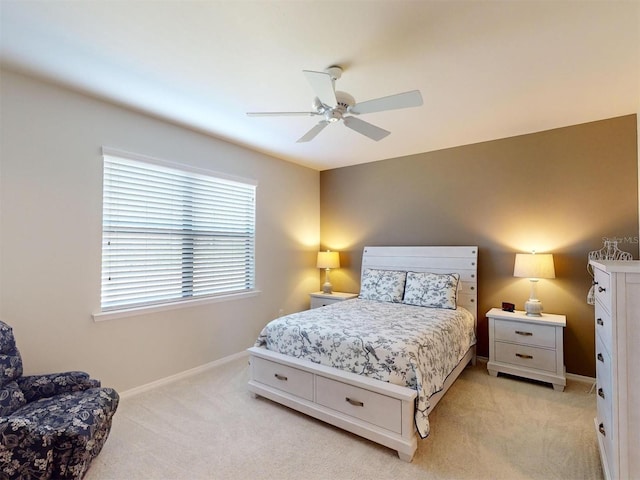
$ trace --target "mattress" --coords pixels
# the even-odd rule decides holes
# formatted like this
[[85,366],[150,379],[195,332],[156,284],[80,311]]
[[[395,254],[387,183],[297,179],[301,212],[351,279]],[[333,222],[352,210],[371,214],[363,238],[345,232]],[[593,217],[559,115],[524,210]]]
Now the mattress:
[[261,332],[254,345],[291,356],[417,390],[415,419],[418,433],[424,439],[429,433],[428,417],[429,397],[441,390],[447,377],[459,363],[467,352],[476,342],[474,317],[470,312],[459,306],[455,309],[432,308],[357,298],[335,303],[324,307],[291,314],[271,321]]

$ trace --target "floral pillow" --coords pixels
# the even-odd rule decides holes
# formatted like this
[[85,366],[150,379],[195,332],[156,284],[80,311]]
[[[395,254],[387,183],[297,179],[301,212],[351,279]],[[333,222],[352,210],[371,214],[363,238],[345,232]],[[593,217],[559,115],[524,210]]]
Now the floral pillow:
[[405,287],[406,277],[406,272],[402,271],[369,269],[365,269],[362,276],[361,283],[361,289],[359,297],[365,299],[396,303],[401,303]]
[[457,309],[457,291],[459,280],[459,274],[455,273],[451,274],[418,273],[414,272],[408,272],[407,277],[403,303],[413,305],[436,308]]

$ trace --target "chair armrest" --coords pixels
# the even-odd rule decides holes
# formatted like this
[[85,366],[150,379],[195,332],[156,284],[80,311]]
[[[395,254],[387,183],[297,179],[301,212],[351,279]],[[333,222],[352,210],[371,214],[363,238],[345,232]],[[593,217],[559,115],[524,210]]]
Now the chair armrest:
[[61,394],[76,392],[96,387],[100,387],[100,381],[95,379],[91,379],[87,373],[77,371],[40,375],[23,376],[16,380],[28,402]]

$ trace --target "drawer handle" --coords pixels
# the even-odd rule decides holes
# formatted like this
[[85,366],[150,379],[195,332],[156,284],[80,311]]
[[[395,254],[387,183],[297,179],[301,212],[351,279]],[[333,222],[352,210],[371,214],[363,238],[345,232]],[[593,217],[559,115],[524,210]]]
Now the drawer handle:
[[515,356],[520,358],[527,359],[533,359],[533,356],[531,355],[516,353]]
[[602,354],[600,353],[598,353],[597,356],[597,360],[598,360],[604,363],[604,358]]
[[598,292],[601,293],[606,291],[606,288],[604,288],[600,286],[598,288]]
[[288,379],[287,377],[276,373],[275,375],[274,373],[274,377],[279,380],[283,381],[287,381]]
[[603,389],[601,388],[598,389],[598,394],[601,398],[605,399],[605,395]]
[[602,318],[597,318],[596,323],[601,326],[604,326],[604,322],[603,322]]
[[345,400],[349,403],[354,406],[363,407],[364,405],[364,403],[360,401],[355,400],[348,397],[346,397]]
[[533,334],[534,333],[522,331],[515,331],[516,334],[524,336],[532,336]]
[[600,423],[598,427],[599,432],[604,436],[606,436],[605,428],[604,427],[603,423]]

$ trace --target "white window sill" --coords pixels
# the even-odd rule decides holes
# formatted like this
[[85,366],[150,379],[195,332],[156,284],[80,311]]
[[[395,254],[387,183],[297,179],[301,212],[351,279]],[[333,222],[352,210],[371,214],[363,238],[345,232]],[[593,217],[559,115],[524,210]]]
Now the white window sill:
[[163,304],[138,307],[100,312],[92,314],[92,317],[95,322],[110,320],[153,313],[163,311],[185,308],[207,304],[214,303],[237,300],[255,296],[262,292],[259,290],[249,290],[251,291],[188,300]]

